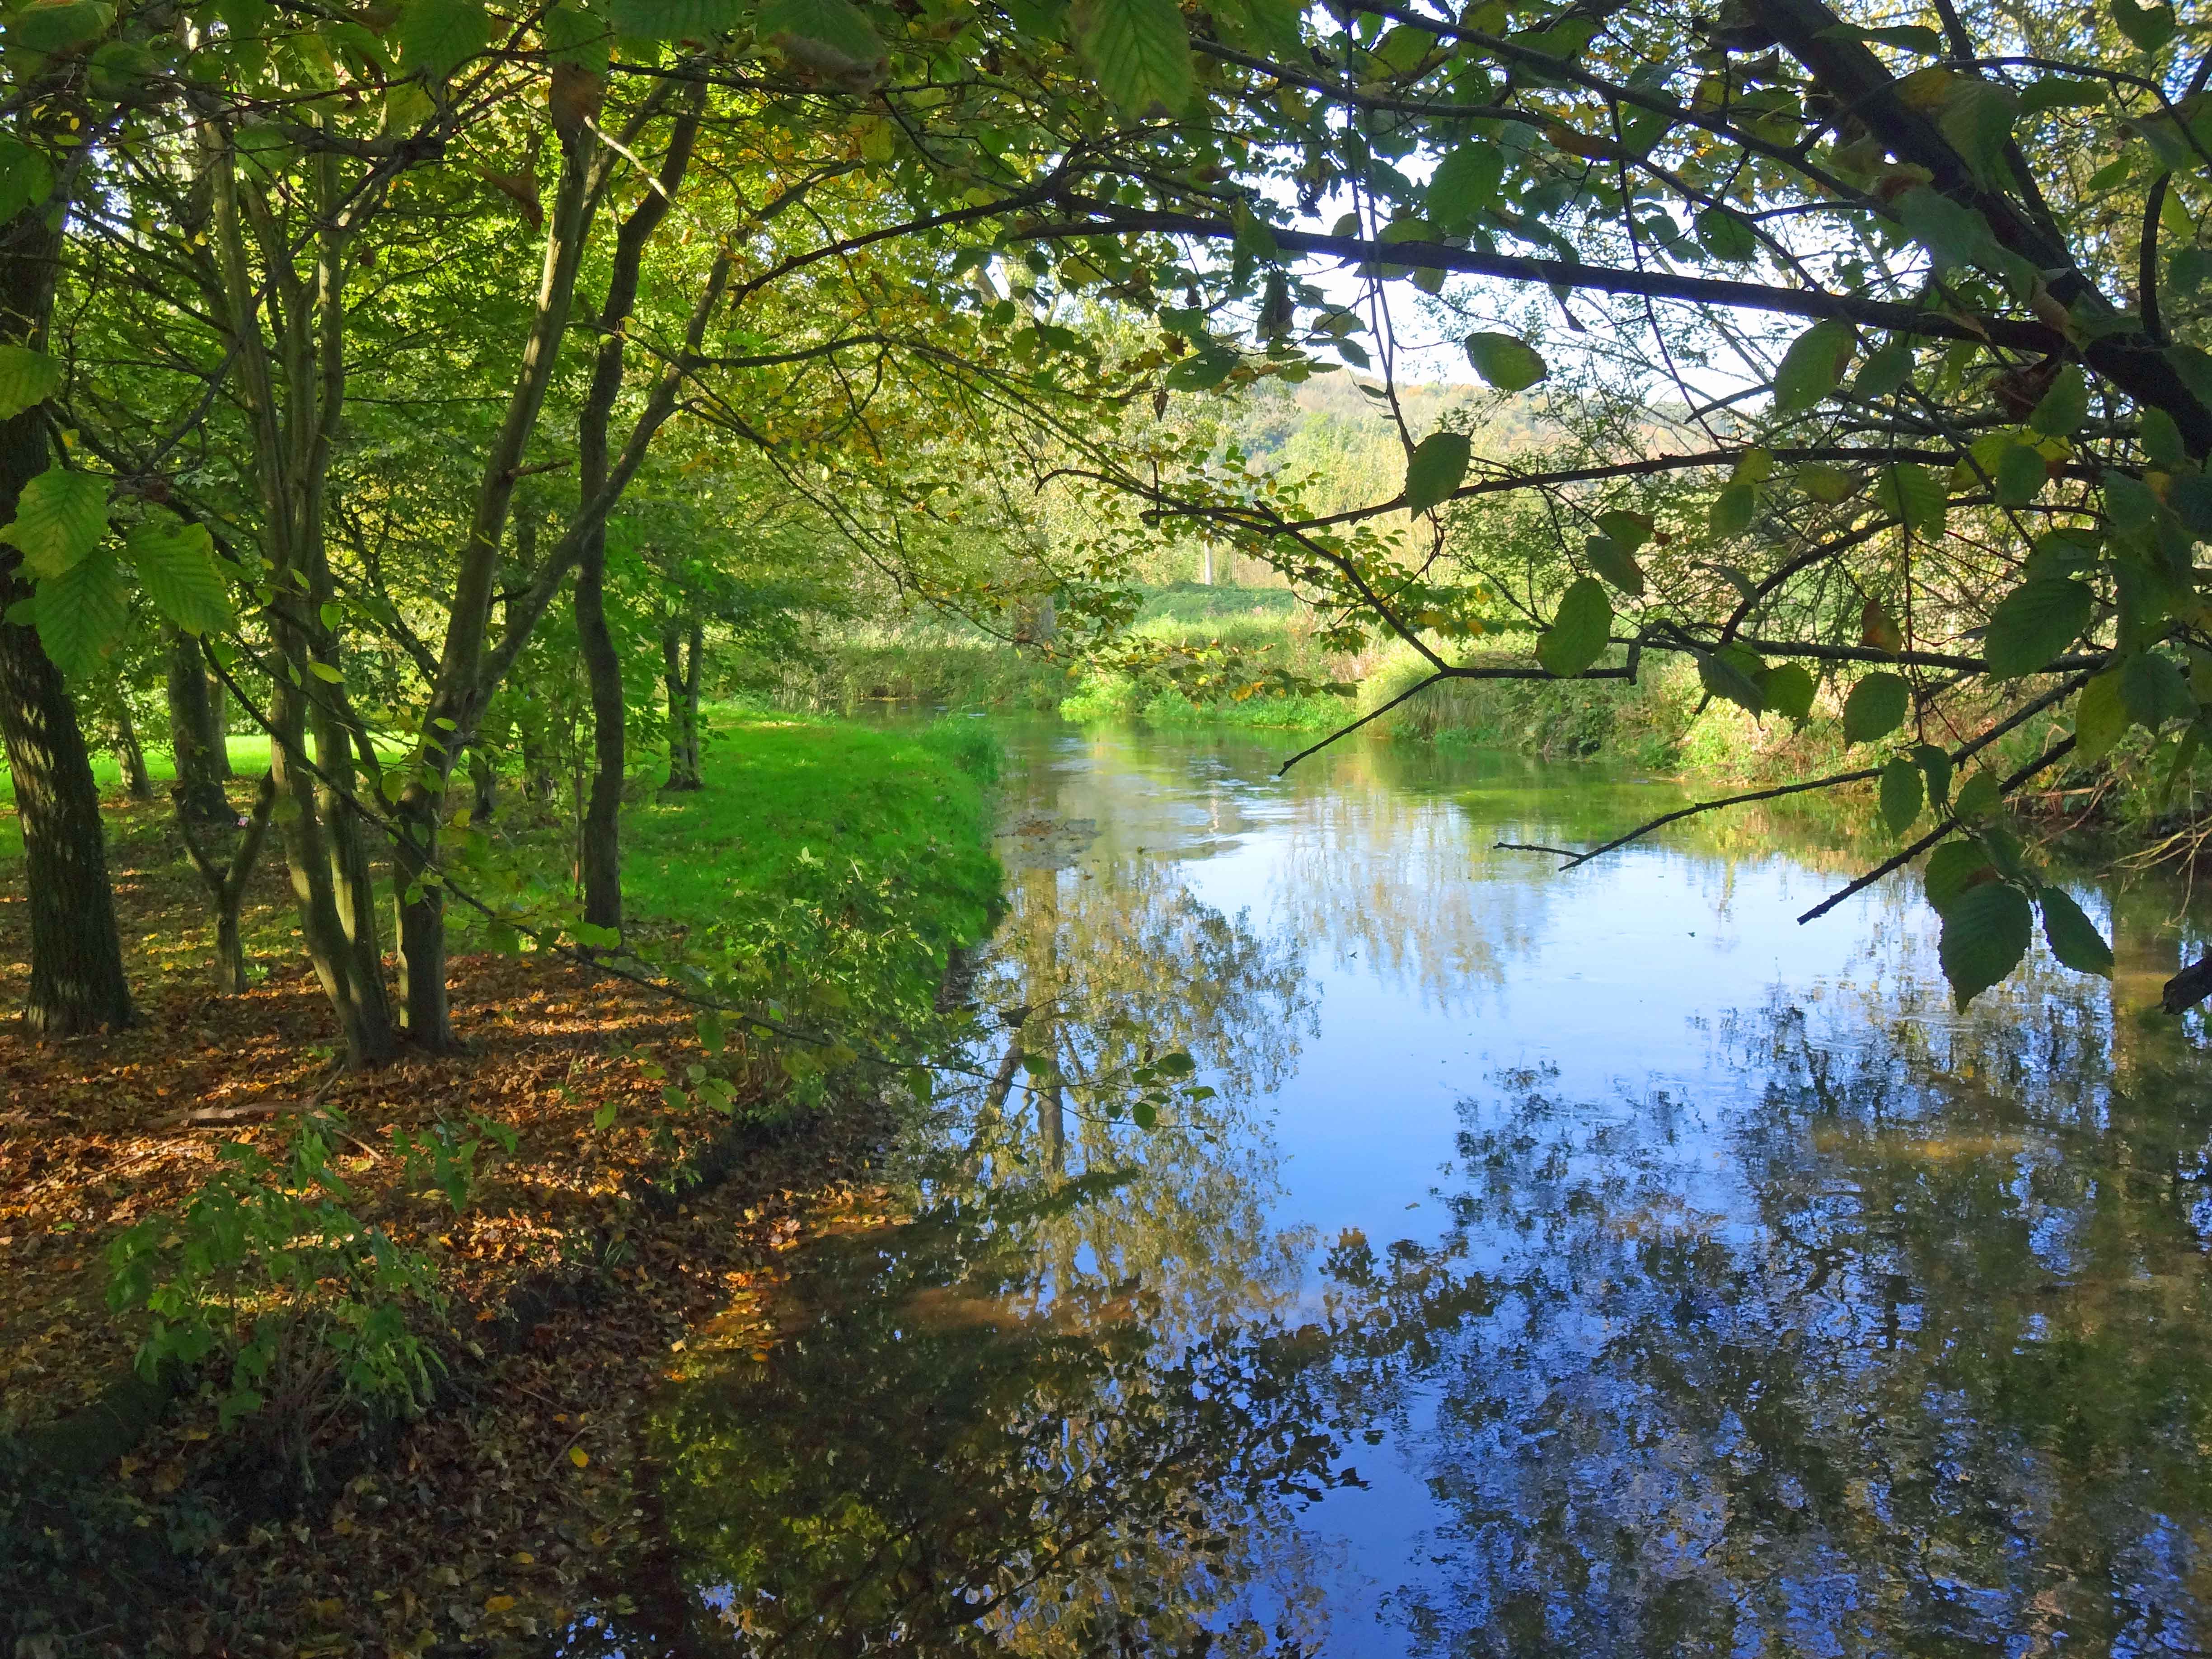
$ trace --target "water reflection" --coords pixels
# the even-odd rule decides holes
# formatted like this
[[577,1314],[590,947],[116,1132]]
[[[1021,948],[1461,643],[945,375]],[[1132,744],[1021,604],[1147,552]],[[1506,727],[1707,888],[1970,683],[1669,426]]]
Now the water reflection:
[[[2045,960],[1964,1018],[1952,1014],[1912,887],[1876,889],[1817,931],[1790,920],[1865,856],[1839,821],[1699,828],[1565,880],[1492,843],[1595,838],[1649,808],[1659,787],[1474,759],[1354,749],[1306,778],[1273,779],[1264,748],[1052,733],[1024,756],[1009,818],[1010,915],[972,989],[982,1017],[975,1087],[951,1097],[883,1212],[803,1252],[784,1335],[696,1346],[655,1419],[671,1543],[740,1651],[1463,1655],[2197,1652],[2212,1645],[2212,1394],[2205,1262],[2212,1227],[2212,1102],[2190,1026],[2140,1017],[2193,931],[2172,891],[2075,887],[2114,938],[2122,970],[2109,987]],[[1215,1095],[1146,1127],[1113,1081],[1147,1047],[1188,1047]]]
[[2102,1074],[2109,1027],[2100,989],[2047,992],[2043,1020],[2024,1030],[1990,1022],[1855,1042],[1784,1006],[1733,1023],[1728,1041],[1755,1096],[1722,1120],[1661,1092],[1598,1103],[1563,1098],[1546,1074],[1512,1076],[1497,1099],[1467,1106],[1446,1255],[1480,1261],[1497,1306],[1437,1368],[1435,1415],[1422,1434],[1425,1477],[1449,1514],[1434,1530],[1436,1574],[1400,1593],[1400,1610],[1421,1650],[1439,1653],[2041,1651],[2196,1652],[2206,1640],[2209,1360],[2203,1222],[2212,1104],[2171,1079],[2133,1098],[2082,1084]]
[[670,1536],[740,1652],[807,1654],[1002,1650],[1030,1655],[1309,1652],[1316,1610],[1298,1565],[1310,1546],[1288,1527],[1289,1504],[1332,1481],[1346,1413],[1330,1382],[1324,1333],[1261,1321],[1167,1341],[1164,1310],[1139,1280],[1075,1274],[1042,1296],[1035,1264],[1056,1229],[1112,1193],[1120,1177],[1094,1176],[936,1204],[904,1225],[885,1224],[818,1244],[798,1271],[808,1304],[806,1325],[759,1363],[726,1353],[702,1362],[656,1419]]

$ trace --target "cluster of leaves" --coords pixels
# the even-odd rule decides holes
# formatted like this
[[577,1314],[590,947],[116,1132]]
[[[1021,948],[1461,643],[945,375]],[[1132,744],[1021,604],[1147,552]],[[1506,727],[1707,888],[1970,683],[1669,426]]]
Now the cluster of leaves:
[[[348,1130],[341,1114],[302,1114],[278,1158],[235,1141],[218,1147],[221,1167],[177,1216],[150,1216],[119,1236],[109,1248],[109,1305],[118,1312],[150,1315],[137,1360],[147,1376],[227,1356],[228,1377],[218,1394],[224,1425],[260,1410],[274,1392],[292,1409],[312,1399],[323,1373],[335,1373],[340,1400],[404,1411],[426,1398],[435,1355],[423,1341],[415,1316],[443,1309],[430,1261],[355,1215],[356,1195],[331,1165],[333,1142]],[[462,1142],[442,1132],[408,1144],[409,1155],[459,1208],[467,1202],[482,1134]]]

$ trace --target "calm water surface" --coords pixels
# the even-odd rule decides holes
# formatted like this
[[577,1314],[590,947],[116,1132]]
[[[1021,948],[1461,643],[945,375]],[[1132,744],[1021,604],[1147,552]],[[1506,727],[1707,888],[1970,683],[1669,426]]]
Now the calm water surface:
[[[2211,1097],[2199,1026],[2137,1018],[2203,932],[2169,889],[2075,885],[2122,957],[2114,983],[2070,975],[2040,953],[2022,981],[1953,1016],[1914,878],[1876,888],[1806,928],[1793,918],[1887,850],[1805,817],[1710,819],[1570,874],[1497,842],[1588,845],[1679,800],[1674,786],[1485,755],[1348,744],[1276,781],[1280,743],[1009,725],[1008,915],[974,988],[990,1034],[887,1203],[790,1257],[799,1317],[695,1358],[655,1419],[663,1512],[680,1577],[737,1651],[802,1655],[977,1650],[1055,1655],[2188,1654],[2212,1650]],[[1150,1044],[1188,1049],[1213,1095],[1139,1127],[1124,1079]]]

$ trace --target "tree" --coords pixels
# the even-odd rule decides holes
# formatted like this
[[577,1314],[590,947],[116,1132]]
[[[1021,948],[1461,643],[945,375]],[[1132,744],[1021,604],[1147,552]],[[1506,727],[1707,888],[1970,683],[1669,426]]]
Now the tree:
[[[35,1034],[64,1036],[130,1024],[132,1015],[107,876],[97,792],[84,739],[62,674],[25,611],[34,605],[32,574],[46,544],[18,533],[0,555],[0,726],[24,837],[30,914],[31,975],[24,1021]],[[40,404],[57,383],[46,352],[61,237],[51,166],[35,143],[0,132],[9,178],[0,228],[0,368],[8,378],[0,399],[0,524],[21,521],[27,492],[49,474],[49,433]]]
[[[1668,4],[1596,14],[1492,3],[1456,16],[1384,0],[1296,18],[1224,9],[1180,41],[1171,20],[1079,36],[1121,106],[1189,118],[1147,128],[1149,199],[1137,201],[1111,159],[1068,182],[1031,234],[1085,262],[1103,243],[1136,253],[1168,339],[1158,356],[1164,392],[1312,373],[1315,352],[1379,368],[1406,457],[1396,498],[1321,514],[1264,469],[1164,445],[1159,472],[1098,467],[1100,479],[1267,560],[1341,619],[1346,644],[1379,628],[1421,653],[1431,678],[1631,676],[1655,652],[1692,657],[1710,692],[1762,716],[1813,717],[1818,672],[1869,763],[1805,788],[1893,781],[1894,867],[1927,850],[1954,990],[1963,1002],[2021,959],[2035,921],[2062,961],[2103,972],[2110,951],[2004,827],[2004,797],[2050,768],[2102,755],[2130,725],[2147,729],[2179,777],[2196,762],[2204,727],[2189,671],[2207,644],[2193,547],[2212,532],[2212,362],[2201,343],[2207,70],[2168,9],[1938,9],[1940,25],[1862,26],[1813,0],[1742,0],[1714,21]],[[1503,398],[1563,381],[1622,417],[1581,422],[1584,453],[1537,467],[1478,459],[1464,430],[1413,430],[1396,395],[1404,285],[1463,343],[1474,371]],[[1544,502],[1562,581],[1516,596],[1453,544],[1488,500],[1516,495]],[[1534,661],[1470,661],[1463,641],[1533,635]],[[1297,279],[1322,262],[1352,267],[1353,304]],[[1996,745],[2044,732],[2063,709],[2075,728],[2021,757]],[[1562,336],[1511,295],[1546,296],[1578,330]],[[1408,559],[1381,527],[1410,514],[1424,544]]]

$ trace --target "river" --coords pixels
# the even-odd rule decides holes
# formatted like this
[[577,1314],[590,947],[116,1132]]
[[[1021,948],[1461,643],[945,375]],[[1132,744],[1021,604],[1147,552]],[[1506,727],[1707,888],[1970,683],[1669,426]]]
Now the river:
[[[2121,957],[2112,984],[2060,969],[2040,945],[2015,981],[1953,1013],[1914,875],[1884,882],[1807,927],[1795,918],[1888,849],[1848,823],[1753,811],[1695,820],[1578,870],[1498,844],[1589,845],[1684,799],[1674,783],[1488,754],[1350,741],[1276,779],[1281,742],[1006,722],[1008,911],[974,988],[989,1029],[880,1198],[790,1257],[797,1319],[693,1357],[654,1416],[664,1524],[683,1576],[743,1652],[1307,1655],[2190,1653],[2212,1647],[2212,1351],[2206,1304],[2212,1115],[2200,1024],[2139,1015],[2204,933],[2171,886],[2072,884]],[[1194,1060],[1196,1091],[1129,1075],[1172,1048]]]

